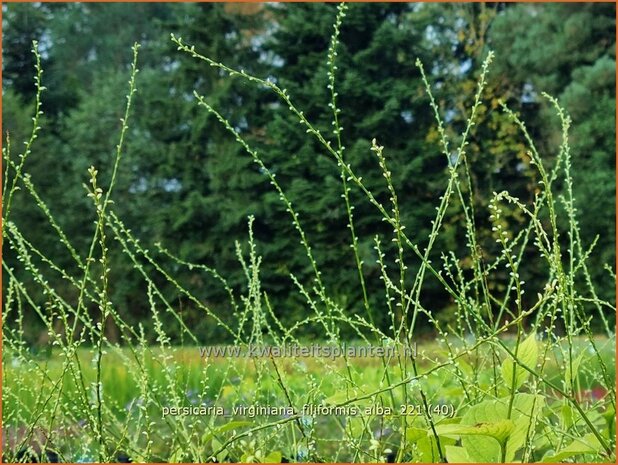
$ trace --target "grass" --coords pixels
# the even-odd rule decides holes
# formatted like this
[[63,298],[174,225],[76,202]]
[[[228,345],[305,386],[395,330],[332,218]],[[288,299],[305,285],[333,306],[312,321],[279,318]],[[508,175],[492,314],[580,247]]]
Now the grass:
[[[213,400],[222,386],[236,386],[241,378],[245,384],[236,390],[239,395],[255,391],[256,361],[250,357],[244,357],[233,360],[227,357],[203,358],[198,347],[173,347],[168,350],[153,346],[146,357],[146,371],[155,383],[165,387],[166,380],[159,361],[169,356],[179,369],[175,374],[178,386],[187,388],[178,394],[190,403],[192,399],[190,393],[198,392],[207,400]],[[328,371],[321,381],[320,392],[325,399],[337,393],[337,383],[333,381],[344,375],[343,371],[349,367],[363,379],[355,378],[369,392],[378,388],[383,367],[380,360],[374,357],[354,357],[346,361],[341,357],[324,360],[314,358],[282,357],[276,360],[281,372],[290,375],[290,387],[296,392],[307,391],[304,378],[295,375],[300,371],[316,376]],[[121,416],[130,404],[138,399],[140,394],[134,374],[124,362],[132,356],[127,348],[117,347],[103,356],[101,376],[106,399],[120,408],[114,413]],[[8,359],[4,373],[8,385],[18,385],[26,379],[36,380],[34,384],[50,389],[63,375],[67,386],[71,384],[71,377],[63,372],[62,353],[55,349],[49,356],[33,357],[26,365],[18,358],[12,358],[10,350],[4,355]],[[597,359],[586,339],[578,338],[574,344],[575,351],[585,354],[582,360],[583,369],[579,376],[580,392],[601,385],[595,374],[599,371]],[[448,354],[442,346],[434,341],[417,345],[419,366],[428,369],[447,360]],[[31,410],[35,409],[36,400],[31,390],[26,390],[15,404],[9,395],[4,401],[3,407],[9,417],[23,407]],[[92,349],[80,348],[76,354],[82,367],[85,381],[93,381],[96,377],[96,367],[93,362]],[[612,371],[609,375],[614,377],[612,363],[615,341],[604,338],[597,338],[597,345],[605,362]],[[557,383],[561,375],[560,367],[564,362],[560,357],[561,351],[555,351],[546,366],[547,379]],[[470,354],[459,361],[469,369],[481,362],[483,358]],[[272,379],[265,379],[260,386],[265,392],[278,390]],[[234,370],[236,382],[227,381],[223,374],[232,362]],[[481,391],[489,389],[490,377],[477,387]],[[208,389],[203,391],[201,385],[204,378],[210,379]],[[395,359],[389,365],[395,373],[398,367]],[[75,391],[74,385],[72,389],[67,387],[67,392]]]
[[[173,374],[175,393],[167,392],[163,403],[179,406],[222,406],[230,415],[234,406],[251,406],[256,399],[260,405],[285,406],[276,378],[272,374],[257,381],[261,360],[248,358],[232,359],[224,357],[202,358],[199,347],[170,348],[166,351],[153,346],[145,359],[145,370],[152,385],[164,391],[170,387],[160,362],[166,359],[178,369]],[[379,391],[384,375],[384,367],[376,357],[357,357],[346,362],[341,358],[326,359],[281,357],[275,361],[289,391],[294,392],[296,399],[310,401],[295,405],[300,411],[303,405],[321,405],[322,401],[330,402],[340,397],[341,380],[352,379],[361,394]],[[60,379],[63,383],[65,397],[78,399],[79,392],[70,375],[64,372],[61,353],[57,349],[47,357],[34,358],[25,364],[8,352],[4,375],[6,386],[22,386],[20,390],[9,389],[9,394],[3,400],[4,415],[8,418],[17,417],[25,411],[36,412],[40,398],[49,395]],[[101,377],[104,398],[118,428],[125,422],[133,422],[144,401],[139,386],[140,373],[125,362],[132,358],[129,349],[117,347],[103,355]],[[586,354],[581,362],[585,369],[578,373],[578,391],[591,410],[602,410],[606,393],[598,389],[603,385],[597,374],[596,358],[587,340],[578,337],[574,346],[577,352]],[[456,418],[461,408],[465,411],[466,403],[455,372],[434,371],[423,383],[430,403],[451,407]],[[460,360],[460,367],[470,375],[476,375],[476,382],[470,389],[472,396],[482,398],[491,392],[494,383],[490,368],[480,354],[470,354]],[[448,353],[440,343],[426,342],[417,346],[419,367],[425,370],[448,360]],[[321,415],[316,420],[320,449],[336,451],[334,438],[338,436],[340,427],[334,419]],[[96,381],[97,372],[91,349],[81,348],[77,352],[86,385]],[[562,375],[560,367],[564,362],[560,357],[561,351],[554,351],[546,366],[546,377],[553,382],[559,382]],[[156,421],[156,437],[165,438],[172,433],[157,408],[151,408],[147,415]],[[598,338],[597,344],[607,365],[611,364],[616,341]],[[232,421],[247,421],[248,415],[218,416],[208,413],[214,417],[213,428],[222,427]],[[79,434],[67,437],[61,455],[71,457],[81,439]],[[388,425],[403,411],[400,406],[405,403],[400,392],[395,392],[395,415],[386,415]],[[167,441],[160,441],[152,453],[161,458],[169,456],[173,451],[166,448]],[[388,369],[394,378],[401,378],[396,360],[392,360]],[[193,416],[185,420],[198,426],[211,419]],[[314,379],[319,395],[312,395],[307,379]],[[273,421],[284,417],[258,415],[261,420]],[[76,424],[82,424],[86,418],[79,418],[80,408],[75,411]],[[339,460],[349,460],[354,458],[339,451]],[[43,392],[34,393],[28,385],[38,385]],[[359,401],[357,407],[364,409],[370,405]],[[441,419],[445,422],[451,415],[450,410]],[[290,456],[291,450],[282,450],[285,455]],[[4,423],[9,430],[13,425]],[[353,375],[348,378],[348,368]],[[502,387],[503,395],[508,391]],[[180,398],[180,404],[173,403]]]
[[[31,447],[33,455],[52,450],[63,461],[115,461],[121,451],[139,462],[232,462],[329,461],[362,462],[522,462],[580,460],[612,463],[615,459],[615,337],[607,324],[606,311],[616,306],[598,299],[587,272],[588,252],[579,233],[571,190],[571,156],[568,141],[569,117],[556,100],[547,95],[562,123],[563,138],[554,167],[546,166],[521,120],[504,104],[503,109],[521,131],[543,183],[533,204],[525,204],[507,192],[495,193],[488,212],[501,253],[489,264],[481,260],[474,217],[476,205],[465,193],[470,177],[464,150],[479,107],[493,53],[484,60],[465,130],[458,141],[449,141],[422,64],[417,61],[439,130],[441,148],[449,163],[447,188],[438,203],[432,231],[422,247],[406,233],[388,166],[388,150],[374,139],[371,148],[390,194],[390,205],[380,203],[345,158],[338,118],[335,63],[340,26],[347,7],[340,5],[327,58],[335,139],[331,140],[312,125],[284,88],[207,58],[177,37],[171,37],[180,50],[234,78],[268,88],[283,101],[305,129],[338,164],[348,224],[367,316],[347,315],[327,293],[303,225],[290,199],[261,157],[206,98],[196,93],[197,103],[216,117],[268,177],[291,218],[315,277],[310,289],[291,276],[306,304],[306,318],[288,328],[278,319],[260,279],[261,256],[252,232],[253,218],[248,219],[248,254],[237,253],[246,277],[245,294],[236,295],[221,276],[205,266],[183,262],[161,244],[141,244],[116,214],[111,198],[117,172],[122,168],[122,152],[138,75],[136,44],[126,106],[109,186],[100,186],[95,166],[88,171],[95,229],[87,256],[79,256],[24,169],[38,132],[39,103],[30,140],[16,162],[7,146],[3,152],[6,168],[3,202],[3,241],[16,252],[17,263],[3,264],[6,280],[4,317],[15,323],[3,326],[3,428],[7,434],[6,461],[24,460],[23,450]],[[418,341],[418,352],[394,357],[352,358],[201,358],[196,336],[155,284],[165,280],[238,344],[310,345],[298,337],[298,328],[308,325],[321,329],[327,343],[341,345],[340,328],[347,325],[358,335],[353,344],[409,348]],[[384,308],[392,324],[387,332],[372,324],[349,191],[353,187],[365,196],[392,228],[392,236],[374,238],[384,289]],[[157,344],[149,344],[143,328],[125,323],[108,297],[110,246],[126,253],[145,282]],[[47,258],[9,218],[12,197],[18,186],[30,193],[81,272],[73,276]],[[228,288],[235,319],[231,324],[190,293],[160,262],[162,256],[214,276]],[[466,279],[459,260],[450,251],[443,251],[444,263],[435,264],[429,259],[452,201],[460,201],[465,215],[471,277]],[[532,307],[524,308],[521,300],[527,285],[520,279],[523,251],[533,245],[547,265],[547,283]],[[201,405],[231,409],[236,405],[290,408],[290,413],[275,416],[163,415],[167,408]],[[452,324],[441,323],[422,303],[423,282],[430,277],[438,280],[457,305]],[[48,330],[52,346],[49,356],[34,355],[27,349],[24,315],[33,311]],[[530,223],[515,236],[506,231],[500,217],[506,205],[520,210]],[[48,308],[40,306],[12,270],[19,265],[48,297]],[[185,345],[173,347],[160,315],[165,312],[178,319]],[[49,283],[48,274],[63,277],[75,290],[75,301],[67,301]],[[302,411],[304,405],[342,409],[361,408],[355,415],[316,415]],[[418,339],[418,320],[427,319],[439,338],[429,342]],[[506,290],[490,290],[491,276],[498,271],[510,273]],[[106,324],[112,319],[121,330],[121,343],[112,343],[104,336]],[[605,335],[594,335],[590,327],[591,314],[605,322]],[[386,257],[382,245],[386,240],[395,243],[395,257]],[[552,188],[558,179],[567,187],[559,198]],[[41,71],[37,63],[37,103],[42,92]],[[412,277],[406,263],[413,259],[421,265]],[[86,307],[98,308],[97,319],[89,317]],[[388,273],[386,263],[393,258],[397,267]],[[558,240],[562,233],[568,238],[568,248]]]

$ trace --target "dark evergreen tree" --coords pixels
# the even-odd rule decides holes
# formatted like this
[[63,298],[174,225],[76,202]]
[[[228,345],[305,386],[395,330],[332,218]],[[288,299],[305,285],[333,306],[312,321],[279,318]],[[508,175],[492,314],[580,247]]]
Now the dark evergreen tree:
[[[157,241],[182,259],[216,268],[237,291],[244,291],[246,278],[236,256],[234,241],[247,242],[247,216],[253,215],[258,252],[264,256],[260,277],[277,314],[287,323],[307,316],[308,305],[292,283],[290,272],[312,293],[314,273],[288,213],[266,176],[220,123],[194,100],[193,90],[204,96],[259,153],[297,209],[330,297],[347,312],[367,317],[351,242],[340,171],[335,159],[307,131],[272,92],[234,77],[176,50],[168,35],[173,32],[203,55],[258,76],[275,80],[335,147],[326,60],[337,7],[331,4],[33,4],[3,5],[3,131],[10,131],[14,157],[28,136],[34,93],[32,39],[38,40],[43,62],[43,127],[25,167],[59,223],[83,256],[89,247],[94,212],[83,188],[89,165],[98,167],[103,188],[109,182],[125,101],[132,43],[141,42],[136,95],[117,184],[113,196],[115,211],[152,252]],[[454,150],[469,116],[481,64],[490,48],[497,52],[465,154],[472,185],[462,184],[462,195],[472,195],[478,205],[474,217],[482,253],[489,258],[498,252],[485,209],[494,191],[506,190],[530,203],[538,187],[538,173],[530,164],[524,139],[498,106],[501,98],[525,120],[548,166],[553,166],[560,139],[560,125],[540,91],[555,95],[573,117],[571,146],[574,194],[585,248],[597,234],[601,235],[589,265],[596,284],[606,281],[603,265],[614,261],[615,45],[614,4],[505,5],[501,4],[351,4],[341,30],[335,81],[345,159],[388,210],[390,196],[370,142],[375,137],[384,150],[408,236],[423,249],[448,178],[448,160],[442,151],[434,118],[415,60],[422,59]],[[383,287],[372,239],[378,234],[389,257],[389,272],[398,280],[391,229],[354,183],[349,183],[359,252],[373,318],[385,328],[388,324],[383,307]],[[112,248],[112,299],[123,314],[139,322],[148,312],[145,282],[116,243]],[[72,274],[80,274],[24,189],[17,192],[11,217],[35,245]],[[225,319],[233,319],[225,290],[207,275],[158,257],[179,282]],[[467,273],[472,273],[463,212],[455,197],[434,250],[453,250]],[[152,272],[167,297],[210,340],[223,337],[199,309],[157,273]],[[423,302],[449,320],[454,303],[429,273],[423,288]],[[542,282],[547,272],[531,247],[528,283]],[[504,213],[514,233],[526,219],[514,209]],[[404,255],[410,279],[421,263],[408,248]],[[54,285],[69,299],[74,298],[71,287],[57,276]],[[498,292],[508,275],[495,274],[489,284]],[[603,298],[612,299],[611,287],[601,285]]]
[[[596,284],[605,299],[614,300],[615,296],[611,286],[607,285],[611,278],[604,269],[604,264],[615,264],[615,13],[615,4],[558,4],[548,5],[514,5],[495,19],[489,34],[492,48],[503,51],[497,59],[495,72],[500,78],[501,85],[510,95],[509,104],[522,113],[548,166],[553,168],[560,143],[561,133],[560,123],[550,102],[541,96],[541,92],[546,92],[556,98],[573,119],[570,133],[573,191],[584,249],[590,246],[597,234],[599,239],[588,266]],[[567,241],[566,232],[562,238]]]

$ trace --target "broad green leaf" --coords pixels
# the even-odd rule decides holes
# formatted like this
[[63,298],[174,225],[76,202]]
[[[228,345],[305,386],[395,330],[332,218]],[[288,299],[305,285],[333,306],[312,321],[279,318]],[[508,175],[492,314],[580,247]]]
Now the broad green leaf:
[[501,399],[485,401],[470,408],[462,418],[461,424],[470,426],[485,425],[490,425],[485,432],[494,434],[480,435],[461,434],[462,445],[466,450],[471,460],[479,462],[497,462],[501,460],[502,451],[501,446],[505,447],[505,458],[507,462],[513,461],[518,450],[525,445],[527,436],[533,437],[537,417],[544,403],[543,397],[525,393],[519,393],[514,396],[510,420],[508,416],[508,407],[510,398],[506,397]]
[[514,427],[513,421],[509,420],[500,420],[496,422],[479,423],[475,425],[457,424],[438,425],[435,429],[440,436],[443,435],[469,436],[476,435],[488,436],[497,440],[500,444],[504,444]]
[[283,454],[279,451],[274,451],[270,453],[265,457],[260,460],[261,463],[281,463],[282,455]]
[[497,463],[501,462],[502,452],[502,447],[498,441],[492,437],[482,436],[476,436],[472,437],[468,436],[462,438],[462,444],[468,455],[473,462],[490,463]]
[[469,457],[465,449],[459,446],[448,445],[445,446],[446,452],[446,458],[449,463],[468,463],[472,462]]
[[[529,372],[514,362],[511,358],[506,358],[501,367],[502,376],[510,390],[512,386],[516,391],[528,378]],[[516,354],[519,361],[530,368],[534,369],[538,359],[538,348],[536,340],[536,333],[532,332],[519,346]]]
[[590,433],[581,438],[578,438],[557,453],[547,453],[542,459],[542,463],[553,463],[560,462],[567,458],[577,455],[588,454],[598,454],[602,449],[601,445],[593,433]]
[[515,390],[517,390],[520,385],[524,383],[527,377],[527,373],[521,367],[517,367],[513,360],[509,359],[505,359],[501,366],[501,370],[502,376],[505,382],[510,390],[513,386],[513,373],[515,369]]
[[568,400],[564,399],[563,404],[560,409],[561,415],[562,424],[565,429],[572,427],[573,423],[573,408]]
[[606,421],[608,434],[608,437],[613,437],[617,434],[615,434],[616,422],[616,414],[615,409],[611,408],[608,408],[606,412],[603,415]]
[[[490,462],[495,463],[501,461],[502,449],[500,442],[496,439],[492,437],[479,435],[475,436],[470,436],[466,435],[461,437],[461,442],[469,457],[474,462]],[[489,400],[480,403],[469,408],[462,418],[461,424],[471,426],[508,419],[507,418],[507,409],[503,402],[499,400]]]
[[413,427],[408,427],[405,431],[405,436],[407,444],[412,444],[423,438],[427,436],[427,431],[421,428]]
[[[514,398],[511,416],[514,424],[514,427],[506,444],[506,454],[505,458],[508,463],[514,460],[516,452],[526,444],[527,438],[533,437],[538,417],[544,405],[544,398],[540,395],[534,395],[526,393],[517,393]],[[508,397],[502,400],[508,405]]]
[[[417,450],[416,459],[423,463],[435,463],[440,461],[440,455],[438,449],[436,440],[433,435],[427,437],[427,432],[423,431],[424,437],[416,442]],[[444,454],[446,453],[445,447],[449,445],[454,445],[455,441],[454,439],[446,437],[440,437],[440,445]]]
[[[225,461],[228,452],[225,450],[223,450],[216,455],[216,458],[219,463],[221,463]],[[213,452],[217,451],[221,448],[222,444],[216,439],[212,439],[212,448]]]

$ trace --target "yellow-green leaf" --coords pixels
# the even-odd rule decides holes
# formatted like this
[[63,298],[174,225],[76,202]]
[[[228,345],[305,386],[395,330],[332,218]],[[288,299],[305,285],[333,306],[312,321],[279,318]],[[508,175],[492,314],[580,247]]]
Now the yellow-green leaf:
[[583,437],[576,439],[563,449],[556,453],[547,453],[542,459],[542,463],[556,463],[562,461],[567,458],[577,455],[588,454],[597,454],[602,450],[601,445],[593,433],[589,433]]
[[488,436],[496,439],[499,443],[504,444],[514,427],[513,421],[506,419],[493,422],[484,422],[473,425],[459,424],[449,424],[436,426],[436,430],[439,436],[446,435],[466,436],[477,435]]
[[470,463],[472,462],[465,449],[459,446],[449,445],[445,446],[446,452],[446,458],[449,463]]
[[[221,463],[225,461],[228,452],[226,450],[222,450],[224,451],[219,452],[216,456],[217,461]],[[220,449],[221,449],[222,444],[216,439],[212,439],[212,447],[214,453]]]
[[274,451],[270,453],[265,457],[261,459],[261,463],[281,463],[282,455],[283,454],[279,451]]
[[[534,437],[534,433],[537,420],[545,403],[543,396],[524,393],[519,393],[514,396],[511,417],[514,423],[514,427],[506,444],[506,453],[505,458],[507,462],[514,460],[516,452],[525,445],[528,438]],[[508,398],[503,400],[507,402]]]
[[418,441],[422,438],[427,436],[427,433],[425,429],[414,427],[407,427],[405,433],[406,442],[410,444],[414,443]]
[[[503,377],[507,386],[516,390],[528,379],[529,372],[509,357],[503,363],[501,369]],[[538,357],[538,348],[536,338],[536,333],[532,332],[518,347],[516,355],[520,363],[534,370]]]

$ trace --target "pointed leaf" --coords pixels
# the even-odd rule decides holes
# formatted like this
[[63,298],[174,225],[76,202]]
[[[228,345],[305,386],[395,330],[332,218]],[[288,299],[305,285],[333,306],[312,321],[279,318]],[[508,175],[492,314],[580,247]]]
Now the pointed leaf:
[[407,444],[412,444],[427,436],[427,431],[421,428],[413,427],[408,427],[405,431],[405,436]]
[[[513,387],[516,391],[527,379],[530,373],[510,358],[506,358],[501,367],[502,375],[506,384],[509,388]],[[536,339],[536,333],[532,332],[519,346],[516,355],[518,360],[524,365],[532,369],[535,367],[538,359],[538,347]]]
[[279,451],[273,451],[261,460],[261,463],[281,463],[282,455],[283,454]]
[[[487,462],[496,463],[501,461],[502,451],[501,443],[493,437],[480,435],[475,437],[465,435],[461,437],[461,442],[471,460],[475,462]],[[505,404],[499,400],[489,400],[473,406],[466,412],[462,418],[462,424],[471,426],[508,419],[506,413],[507,409]]]
[[446,458],[449,463],[470,463],[472,462],[469,457],[465,449],[462,447],[450,445],[445,446],[446,452]]
[[574,441],[557,453],[549,453],[544,456],[542,460],[543,463],[555,463],[560,462],[567,458],[577,455],[588,454],[597,454],[602,451],[601,445],[593,433],[589,433],[583,437],[575,439]]
[[439,425],[435,428],[439,435],[447,435],[466,436],[479,435],[492,437],[502,444],[506,441],[514,427],[514,423],[510,420],[500,420],[496,422],[484,422],[473,425],[459,424],[453,424]]
[[[544,405],[544,398],[540,395],[534,395],[526,393],[517,393],[514,398],[511,416],[514,424],[514,427],[506,444],[506,453],[505,458],[508,463],[514,460],[516,452],[524,446],[529,437],[534,437],[535,427],[540,413]],[[508,403],[508,397],[503,400]]]

